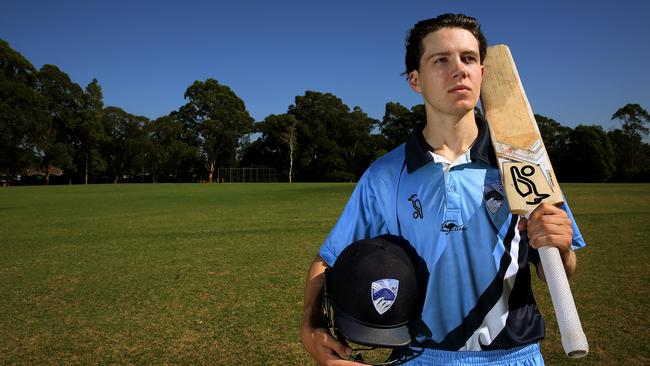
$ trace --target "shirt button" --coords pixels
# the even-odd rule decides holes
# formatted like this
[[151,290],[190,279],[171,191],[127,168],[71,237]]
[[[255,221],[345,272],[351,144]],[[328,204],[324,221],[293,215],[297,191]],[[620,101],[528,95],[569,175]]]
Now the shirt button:
[[449,186],[449,192],[455,192],[455,187],[453,186]]

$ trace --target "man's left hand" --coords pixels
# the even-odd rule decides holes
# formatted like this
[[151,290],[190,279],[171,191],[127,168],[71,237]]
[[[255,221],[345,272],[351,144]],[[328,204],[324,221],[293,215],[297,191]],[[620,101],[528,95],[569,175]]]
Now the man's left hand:
[[542,203],[529,215],[528,219],[521,219],[519,225],[519,230],[528,232],[529,245],[534,248],[539,248],[543,246],[553,246],[558,248],[564,264],[567,276],[571,275],[575,270],[576,264],[575,255],[571,247],[573,235],[572,223],[565,211],[560,208],[550,204]]

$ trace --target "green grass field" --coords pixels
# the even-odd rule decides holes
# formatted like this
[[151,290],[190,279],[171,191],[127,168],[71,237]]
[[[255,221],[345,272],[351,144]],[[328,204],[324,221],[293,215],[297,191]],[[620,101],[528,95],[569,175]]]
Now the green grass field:
[[[303,287],[307,268],[354,187],[350,184],[299,184],[183,185],[161,184],[28,187],[0,188],[0,364],[204,364],[227,365],[313,365],[299,342]],[[575,361],[564,358],[545,286],[537,283],[535,292],[547,322],[547,339],[541,344],[548,364],[650,364],[649,328],[650,308],[650,245],[650,185],[562,185],[589,247],[578,252],[578,272],[572,280],[573,290],[592,351],[585,359]]]

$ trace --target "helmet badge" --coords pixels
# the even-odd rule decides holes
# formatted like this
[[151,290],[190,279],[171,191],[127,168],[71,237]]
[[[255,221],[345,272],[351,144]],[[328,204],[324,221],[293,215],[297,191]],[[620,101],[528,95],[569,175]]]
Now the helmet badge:
[[392,307],[397,297],[399,285],[399,280],[395,279],[381,279],[371,283],[371,293],[372,301],[377,312],[382,315]]

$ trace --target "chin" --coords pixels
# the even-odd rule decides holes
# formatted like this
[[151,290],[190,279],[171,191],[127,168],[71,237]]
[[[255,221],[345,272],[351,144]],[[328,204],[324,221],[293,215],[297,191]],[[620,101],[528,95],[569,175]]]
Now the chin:
[[477,104],[477,100],[473,101],[459,101],[454,107],[454,109],[458,110],[460,112],[464,112],[473,111]]
[[473,111],[476,104],[466,103],[462,103],[464,104],[457,105],[453,107],[454,114],[459,115],[464,115],[470,112],[471,111]]

